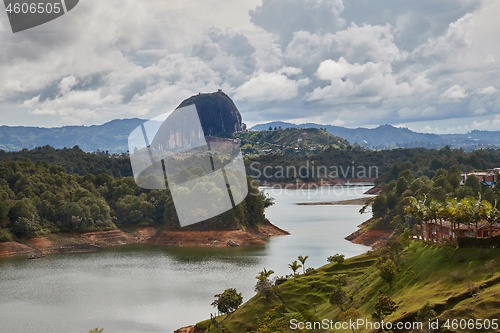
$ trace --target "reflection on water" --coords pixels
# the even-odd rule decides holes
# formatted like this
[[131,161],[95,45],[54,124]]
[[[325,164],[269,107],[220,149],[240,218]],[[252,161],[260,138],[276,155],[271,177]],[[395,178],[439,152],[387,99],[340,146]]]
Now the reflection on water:
[[231,286],[242,292],[245,300],[254,295],[253,287],[257,273],[263,268],[272,269],[279,275],[290,274],[287,264],[301,255],[309,255],[306,267],[315,267],[325,264],[328,256],[337,253],[353,256],[366,251],[366,247],[345,241],[344,237],[354,231],[357,225],[368,217],[358,215],[359,206],[296,206],[297,202],[312,201],[330,201],[361,197],[367,186],[356,188],[347,186],[342,194],[309,190],[297,190],[287,193],[274,193],[275,205],[269,208],[266,214],[273,223],[290,232],[290,236],[272,237],[266,245],[232,248],[172,248],[137,245],[120,247],[94,253],[57,255],[48,256],[42,260],[10,259],[0,259],[0,332],[21,333],[85,332],[97,326],[105,328],[104,333],[172,332],[176,329],[209,317],[214,295]]

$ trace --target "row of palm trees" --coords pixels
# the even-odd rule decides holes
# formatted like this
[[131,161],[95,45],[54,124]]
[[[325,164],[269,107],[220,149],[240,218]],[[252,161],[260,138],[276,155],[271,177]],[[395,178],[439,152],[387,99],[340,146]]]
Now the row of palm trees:
[[457,234],[455,230],[460,229],[460,225],[467,225],[470,236],[472,227],[475,226],[476,238],[478,237],[478,232],[479,226],[488,226],[490,230],[490,237],[493,233],[493,229],[495,225],[500,223],[500,210],[497,206],[497,202],[494,204],[487,200],[482,200],[480,194],[478,198],[472,197],[466,197],[460,200],[453,198],[447,198],[446,202],[442,203],[435,199],[430,200],[425,196],[420,199],[412,197],[408,198],[408,204],[405,208],[405,214],[409,215],[424,223],[434,222],[432,224],[440,223],[442,228],[444,221],[450,221],[452,228],[452,237],[455,238]]

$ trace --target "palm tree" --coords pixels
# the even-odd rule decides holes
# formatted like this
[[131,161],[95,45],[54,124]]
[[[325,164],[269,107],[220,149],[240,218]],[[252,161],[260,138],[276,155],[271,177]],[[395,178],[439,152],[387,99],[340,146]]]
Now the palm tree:
[[[478,223],[482,220],[481,211],[481,198],[479,195],[479,199],[472,197],[466,197],[460,201],[460,206],[463,213],[466,218],[466,222],[469,226],[475,223],[476,229],[476,239],[478,236]],[[470,227],[469,230],[470,233]]]
[[269,278],[274,272],[273,270],[269,270],[269,271],[264,268],[263,267],[263,271],[259,272],[259,275],[255,277],[260,281],[263,281]]
[[482,218],[486,221],[490,228],[490,231],[489,236],[492,237],[493,235],[493,226],[498,223],[500,223],[500,209],[499,211],[497,207],[497,202],[495,199],[495,205],[492,205],[489,201],[485,200],[484,199],[481,203],[481,211],[480,213]]
[[296,271],[303,266],[299,264],[298,264],[297,260],[295,260],[290,264],[288,265],[290,269],[292,269],[294,277],[294,279],[297,275]]
[[299,255],[298,258],[299,261],[301,262],[303,270],[303,273],[305,273],[305,263],[308,258],[308,256],[307,254],[304,258],[302,255]]
[[[434,233],[437,237],[437,229],[436,224],[438,219],[440,219],[441,221],[441,204],[436,200],[434,199],[433,198],[427,207],[427,213],[428,217],[430,220],[434,220]],[[442,225],[441,225],[441,231],[442,229]],[[441,223],[442,224],[442,220],[441,222]],[[434,235],[433,238],[434,240]]]
[[[425,195],[424,198],[420,200],[419,200],[414,197],[408,197],[408,204],[405,208],[405,214],[412,216],[422,223],[426,223],[427,221],[426,207],[425,203],[426,199]],[[423,227],[422,229],[422,239],[423,237]]]
[[449,221],[453,223],[453,236],[454,238],[458,238],[458,234],[456,231],[457,229],[460,230],[460,223],[465,221],[464,220],[464,216],[462,211],[460,208],[460,202],[455,198],[447,198],[446,202],[446,207],[445,212],[447,217]]

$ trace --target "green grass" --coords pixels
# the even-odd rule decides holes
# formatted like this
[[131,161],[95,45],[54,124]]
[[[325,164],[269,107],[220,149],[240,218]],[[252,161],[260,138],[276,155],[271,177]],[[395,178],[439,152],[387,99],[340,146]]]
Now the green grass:
[[[263,318],[269,310],[278,305],[283,304],[283,315],[288,318],[301,318],[301,306],[320,319],[327,318],[336,321],[340,313],[339,308],[329,303],[329,296],[334,287],[333,274],[344,274],[348,275],[348,284],[344,288],[352,299],[348,305],[358,309],[364,314],[364,318],[371,320],[371,315],[374,311],[374,305],[380,293],[388,294],[398,305],[398,310],[385,319],[391,321],[414,314],[428,301],[434,305],[440,319],[453,318],[463,319],[476,318],[485,319],[499,318],[500,314],[500,275],[497,268],[492,275],[485,267],[485,263],[493,258],[500,266],[500,250],[493,249],[487,254],[480,254],[477,249],[458,249],[451,247],[443,247],[414,242],[406,249],[398,266],[399,271],[395,281],[391,287],[379,277],[379,272],[376,266],[377,252],[372,252],[348,259],[342,264],[328,264],[319,268],[314,272],[299,276],[295,282],[292,278],[275,289],[275,294],[268,299],[261,295],[254,296],[230,316],[216,318],[227,332],[246,332],[247,325],[251,325],[255,330],[257,326],[257,318]],[[478,286],[484,285],[473,297],[467,288],[471,281]],[[458,272],[458,279],[452,277],[450,272]],[[280,332],[291,332],[291,330],[283,328]],[[473,330],[463,330],[459,332],[476,332]],[[217,332],[212,328],[209,332]],[[203,326],[208,328],[208,322]]]

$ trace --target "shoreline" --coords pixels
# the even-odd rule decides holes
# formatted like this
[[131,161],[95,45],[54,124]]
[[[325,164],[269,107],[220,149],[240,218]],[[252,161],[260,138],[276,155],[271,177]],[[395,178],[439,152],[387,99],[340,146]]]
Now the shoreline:
[[0,258],[39,256],[43,255],[94,252],[104,248],[133,244],[139,244],[184,247],[234,247],[261,244],[265,244],[267,238],[283,235],[287,235],[290,233],[268,222],[266,224],[250,230],[216,230],[208,231],[178,230],[172,231],[159,229],[152,227],[141,227],[132,233],[118,229],[103,231],[90,232],[79,234],[75,233],[69,234],[53,234],[32,238],[22,242],[0,242]]
[[376,247],[380,244],[390,239],[394,235],[394,231],[379,229],[367,229],[371,221],[371,218],[357,226],[359,228],[349,235],[344,238],[344,239],[356,244],[364,245],[370,247]]
[[[336,178],[334,179],[322,179],[318,181],[310,181],[306,182],[302,181],[288,182],[279,182],[265,181],[255,180],[259,186],[265,187],[269,187],[278,186],[284,189],[312,189],[320,187],[337,186],[350,185],[354,185],[366,183],[369,183],[372,188],[366,192],[372,191],[372,190],[378,188],[373,184],[377,178]],[[377,194],[375,193],[365,193],[368,194]]]
[[362,206],[367,205],[368,201],[372,199],[371,197],[367,197],[365,198],[358,198],[345,200],[326,202],[305,202],[297,203],[297,205],[309,206],[322,205],[358,205]]

